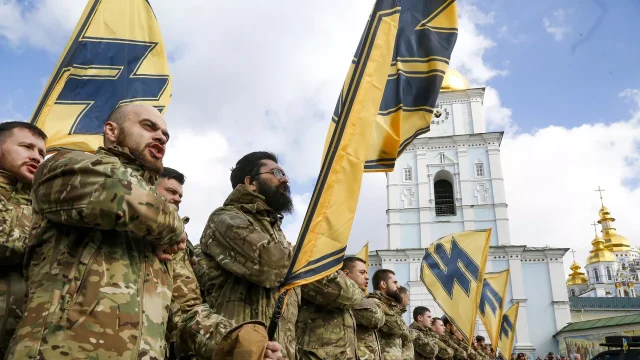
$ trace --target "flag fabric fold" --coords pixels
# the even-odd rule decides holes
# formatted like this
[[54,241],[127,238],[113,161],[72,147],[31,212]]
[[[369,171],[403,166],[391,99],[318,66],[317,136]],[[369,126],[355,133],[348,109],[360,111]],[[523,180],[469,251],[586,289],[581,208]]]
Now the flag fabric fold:
[[516,302],[507,310],[503,313],[500,328],[498,339],[498,348],[505,359],[509,359],[513,349],[514,339],[515,341],[516,326],[519,308],[519,302]]
[[480,318],[487,332],[492,344],[497,344],[504,305],[507,289],[509,274],[509,269],[503,271],[494,273],[486,273],[483,280],[482,290],[478,309]]
[[299,235],[290,269],[282,285],[283,290],[314,281],[334,272],[341,266],[356,210],[364,168],[378,171],[391,171],[396,158],[407,144],[418,134],[428,130],[433,110],[457,35],[457,17],[455,0],[431,0],[427,1],[377,0],[359,44],[337,103],[327,136],[320,173]]
[[452,323],[470,345],[475,328],[476,321],[489,248],[491,229],[485,230],[467,231],[446,236],[434,242],[426,249],[421,268],[421,279],[434,299]]
[[171,97],[171,82],[165,50],[159,26],[149,2],[145,0],[90,0],[87,5],[50,78],[31,118],[31,123],[39,127],[48,135],[47,150],[52,151],[63,148],[92,152],[103,144],[103,126],[112,110],[118,106],[129,103],[144,103],[154,106],[161,112],[165,111]]

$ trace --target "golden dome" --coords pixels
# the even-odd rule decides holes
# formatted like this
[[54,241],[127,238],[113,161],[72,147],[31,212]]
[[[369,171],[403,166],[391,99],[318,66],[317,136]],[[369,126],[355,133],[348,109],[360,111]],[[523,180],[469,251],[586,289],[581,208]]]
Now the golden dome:
[[587,264],[591,264],[601,262],[616,262],[615,255],[610,251],[604,247],[604,242],[601,238],[596,235],[596,236],[591,243],[593,247],[587,260]]
[[441,88],[441,91],[453,91],[464,90],[469,89],[470,85],[466,78],[456,70],[448,68],[443,80]]
[[568,286],[575,285],[588,285],[588,281],[584,272],[578,271],[581,269],[580,265],[576,262],[574,261],[570,268],[572,271],[567,280],[566,283]]
[[598,222],[602,227],[602,236],[604,243],[604,247],[608,250],[614,252],[628,251],[631,250],[631,246],[629,240],[622,236],[616,233],[616,229],[613,227],[613,223],[616,219],[612,217],[608,208],[603,205],[599,212],[600,219]]

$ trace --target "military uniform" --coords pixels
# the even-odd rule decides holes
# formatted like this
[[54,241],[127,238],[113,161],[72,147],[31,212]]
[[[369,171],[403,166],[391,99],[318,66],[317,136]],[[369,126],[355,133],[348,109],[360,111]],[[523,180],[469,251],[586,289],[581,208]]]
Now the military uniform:
[[381,352],[383,360],[399,360],[403,359],[402,350],[402,334],[409,331],[401,315],[400,305],[380,291],[376,291],[367,297],[375,299],[379,302],[381,308],[385,316],[385,323],[378,331]]
[[436,356],[439,352],[439,347],[437,343],[435,338],[429,335],[428,330],[422,328],[418,323],[414,321],[409,328],[415,332],[415,337],[413,342],[414,346],[414,352],[416,360],[434,360]]
[[364,296],[362,291],[355,282],[344,275],[341,270],[320,280],[301,286],[301,293],[302,301],[296,324],[296,337],[299,350],[299,359],[357,359],[356,338],[356,324],[351,309],[360,303]]
[[166,331],[203,359],[219,356],[235,342],[233,323],[215,314],[206,306],[198,305],[197,285],[194,278],[182,277],[172,262],[160,262],[155,254],[155,247],[176,243],[185,229],[176,208],[159,195],[153,185],[158,175],[143,168],[127,149],[114,147],[101,148],[93,154],[76,151],[60,151],[40,165],[33,184],[33,221],[25,261],[29,269],[28,283],[29,295],[25,313],[9,348],[7,359],[74,359],[79,358],[162,359],[167,355]]
[[414,349],[414,341],[417,335],[414,330],[408,329],[401,335],[402,346],[401,351],[402,359],[407,360],[411,360],[415,358]]
[[450,348],[441,340],[442,336],[437,333],[431,328],[426,328],[424,334],[428,337],[432,338],[438,347],[438,351],[435,357],[438,360],[450,360],[454,358],[454,351]]
[[[196,274],[206,300],[215,312],[237,322],[252,320],[270,321],[279,293],[278,287],[284,279],[293,256],[293,247],[286,239],[281,229],[282,216],[266,205],[264,197],[252,191],[246,185],[242,184],[236,187],[226,200],[223,206],[213,211],[208,220],[200,240],[201,252]],[[300,288],[294,288],[289,293],[285,309],[279,324],[276,340],[283,346],[283,357],[296,360],[295,333],[295,326],[300,300]]]
[[457,340],[454,335],[453,335],[448,332],[447,331],[444,335],[440,336],[440,340],[448,347],[453,350],[454,355],[453,358],[455,360],[467,360],[467,353],[464,349],[460,347]]
[[23,308],[26,301],[26,288],[23,276],[23,258],[31,221],[31,185],[20,181],[14,176],[4,171],[0,171],[0,359],[2,359],[8,347],[12,336],[23,314]]
[[353,312],[356,324],[357,349],[360,360],[381,360],[382,358],[377,330],[381,328],[385,322],[385,316],[379,301],[375,299],[367,297],[354,307]]

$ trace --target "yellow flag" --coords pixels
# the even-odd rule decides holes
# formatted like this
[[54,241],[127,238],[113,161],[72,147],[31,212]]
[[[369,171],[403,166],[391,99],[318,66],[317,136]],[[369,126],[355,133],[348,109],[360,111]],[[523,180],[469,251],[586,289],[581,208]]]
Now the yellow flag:
[[367,242],[363,247],[355,256],[365,261],[365,262],[368,269],[369,263],[369,246],[368,248],[369,243]]
[[150,3],[146,0],[90,0],[87,5],[58,63],[51,76],[31,119],[31,123],[41,128],[48,135],[47,150],[52,151],[63,148],[92,152],[103,144],[103,127],[109,114],[118,106],[129,103],[143,103],[151,105],[164,112],[169,102],[171,94],[171,82],[166,55],[159,27]]
[[486,230],[468,231],[446,236],[432,243],[425,253],[422,264],[421,279],[434,299],[463,336],[470,343],[475,329],[476,319],[490,242],[491,229]]
[[517,319],[519,307],[519,302],[516,302],[502,315],[502,319],[498,339],[498,347],[501,353],[505,359],[509,359],[512,352],[515,336]]
[[484,325],[491,342],[495,346],[498,342],[498,336],[501,322],[508,282],[509,269],[503,271],[494,273],[486,273],[484,277],[479,305],[478,314]]
[[384,171],[392,171],[394,165],[387,158],[399,156],[404,142],[408,143],[417,132],[428,130],[433,110],[457,35],[457,19],[455,2],[451,0],[406,1],[401,3],[396,0],[378,0],[375,4],[353,60],[336,106],[327,136],[321,170],[299,235],[290,269],[282,285],[284,290],[317,280],[339,269],[343,260],[357,205],[365,163],[384,157]]

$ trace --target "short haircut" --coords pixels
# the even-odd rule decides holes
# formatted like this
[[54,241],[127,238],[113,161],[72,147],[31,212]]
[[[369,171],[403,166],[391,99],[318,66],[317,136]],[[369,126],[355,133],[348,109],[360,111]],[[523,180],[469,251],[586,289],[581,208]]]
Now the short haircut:
[[127,105],[132,105],[130,104],[126,104],[118,106],[108,115],[107,120],[108,122],[112,122],[120,126],[121,125],[123,124],[126,116],[126,111]]
[[418,317],[423,315],[427,312],[431,312],[430,311],[427,307],[421,306],[417,306],[413,311],[413,317],[414,321],[418,321]]
[[244,179],[248,176],[252,177],[258,174],[264,160],[270,160],[278,164],[278,159],[276,155],[270,152],[264,151],[259,151],[250,153],[242,157],[231,171],[230,179],[233,190],[239,185],[244,183]]
[[168,167],[164,167],[161,173],[160,172],[159,178],[165,178],[169,180],[173,179],[174,180],[175,180],[182,185],[184,185],[186,179],[184,175],[180,172],[172,168]]
[[443,322],[441,318],[435,317],[433,318],[432,319],[432,325],[434,324],[438,321]]
[[353,257],[348,257],[344,258],[343,263],[341,270],[343,271],[347,270],[351,271],[354,267],[357,262],[358,262],[362,263],[366,265],[366,262],[362,259],[358,257],[352,256]]
[[479,344],[480,343],[485,341],[485,338],[483,336],[479,335],[476,336],[476,340]]
[[40,138],[44,141],[46,141],[48,137],[41,129],[31,123],[18,121],[9,121],[0,123],[0,143],[3,143],[6,136],[14,129],[19,128],[28,130],[31,134]]
[[404,288],[406,287],[400,286],[398,288],[398,293],[401,295],[408,295],[409,293],[408,289]]
[[387,282],[391,275],[396,275],[394,274],[396,273],[391,270],[387,269],[379,269],[374,273],[373,278],[373,289],[376,290],[380,290],[380,282],[383,281]]
[[453,327],[453,324],[448,317],[443,315],[442,318],[443,325],[446,327],[448,325],[452,325]]

